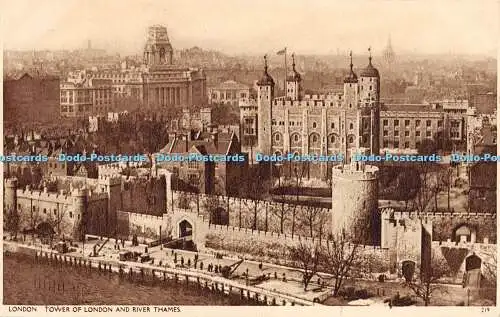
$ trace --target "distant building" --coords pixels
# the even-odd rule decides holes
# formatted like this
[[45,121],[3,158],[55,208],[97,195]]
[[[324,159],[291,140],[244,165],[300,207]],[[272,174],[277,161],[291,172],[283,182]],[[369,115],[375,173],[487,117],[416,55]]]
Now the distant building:
[[[246,159],[242,162],[208,162],[194,160],[177,162],[171,161],[157,163],[159,167],[164,168],[172,172],[179,181],[173,183],[173,186],[179,189],[187,190],[191,189],[205,194],[220,194],[233,196],[238,194],[239,188],[238,184],[244,174],[247,161]],[[162,154],[187,156],[190,155],[211,155],[230,156],[243,155],[241,152],[241,145],[237,137],[236,133],[228,130],[224,131],[218,131],[214,129],[196,132],[178,133],[169,136],[169,143],[158,153]]]
[[131,68],[119,70],[105,70],[92,74],[93,78],[108,79],[112,81],[113,92],[119,97],[132,97],[141,102],[145,108],[151,109],[183,105],[183,106],[200,105],[206,104],[206,78],[203,70],[174,65],[173,58],[173,49],[165,26],[155,25],[148,28],[148,37],[144,49],[143,61],[144,65],[140,68]]
[[479,114],[491,114],[496,110],[497,106],[497,94],[495,93],[489,92],[491,93],[479,93],[471,96],[471,105],[476,108]]
[[212,124],[212,113],[211,108],[203,108],[196,112],[188,109],[183,109],[180,129],[188,129],[203,130]]
[[52,120],[59,117],[59,98],[60,82],[58,77],[39,74],[22,73],[18,75],[8,76],[4,78],[3,89],[4,116],[3,118],[4,122],[24,122],[36,120],[43,121]]
[[208,92],[209,104],[226,104],[236,106],[238,105],[240,100],[248,100],[250,96],[250,88],[245,85],[232,80],[228,80],[216,86],[209,87]]
[[82,118],[99,114],[103,115],[114,108],[113,94],[112,92],[111,81],[107,80],[97,79],[89,78],[91,79],[84,78],[80,80],[74,80],[70,78],[68,82],[61,83],[60,90],[61,117],[75,117]]

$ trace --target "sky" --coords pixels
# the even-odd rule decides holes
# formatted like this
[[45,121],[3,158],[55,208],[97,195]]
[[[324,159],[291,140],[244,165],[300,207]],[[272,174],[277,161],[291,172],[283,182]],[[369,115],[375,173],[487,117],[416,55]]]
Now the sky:
[[349,50],[364,54],[371,45],[374,54],[380,53],[386,45],[390,35],[395,51],[431,54],[470,54],[496,56],[496,48],[499,43],[500,0],[435,1],[427,0],[355,0],[345,1],[323,0],[61,0],[41,1],[37,0],[1,0],[0,18],[4,49],[26,50],[41,49],[74,49],[86,47],[89,38],[94,47],[124,54],[140,53],[144,44],[147,27],[154,24],[160,24],[167,27],[173,48],[188,48],[194,46],[221,51],[228,54],[260,54],[279,50],[285,46],[299,54],[326,54]]

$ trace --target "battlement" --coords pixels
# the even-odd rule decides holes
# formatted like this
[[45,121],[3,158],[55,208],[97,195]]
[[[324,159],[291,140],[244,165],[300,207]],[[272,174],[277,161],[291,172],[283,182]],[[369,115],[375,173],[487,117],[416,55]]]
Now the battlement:
[[488,238],[484,238],[482,242],[476,242],[474,243],[466,241],[459,241],[461,242],[456,241],[456,242],[449,239],[446,241],[432,241],[432,245],[435,246],[453,248],[466,248],[472,250],[483,250],[487,249],[496,248],[496,244],[491,242],[490,242]]
[[464,218],[469,219],[473,218],[480,219],[496,219],[496,214],[490,213],[463,213],[441,212],[428,212],[422,213],[416,212],[400,211],[396,211],[392,208],[385,208],[381,209],[382,219],[392,219],[396,220],[407,219],[422,219],[445,218]]
[[13,188],[17,188],[18,182],[17,178],[9,178],[5,180],[5,186],[8,187]]
[[110,185],[120,185],[122,182],[123,175],[99,175],[98,180],[99,180],[99,184]]
[[378,167],[370,165],[361,165],[359,169],[356,169],[352,166],[343,165],[339,165],[332,168],[332,176],[335,177],[348,179],[355,180],[373,180],[377,179],[379,170]]
[[26,189],[17,189],[16,193],[18,198],[22,198],[29,199],[45,201],[55,202],[63,204],[71,204],[73,200],[72,201],[73,196],[66,193],[62,193],[60,192],[58,193],[43,191],[29,189],[28,185]]
[[97,201],[102,200],[109,199],[109,197],[108,193],[104,192],[89,191],[88,196],[88,200],[91,201]]
[[86,197],[88,193],[88,190],[85,188],[76,188],[71,190],[71,196],[76,197]]
[[343,107],[343,99],[335,99],[331,99],[319,100],[300,100],[302,101],[294,100],[295,101],[289,100],[273,100],[273,106],[282,107],[313,107],[315,106],[320,107],[324,107],[339,108]]

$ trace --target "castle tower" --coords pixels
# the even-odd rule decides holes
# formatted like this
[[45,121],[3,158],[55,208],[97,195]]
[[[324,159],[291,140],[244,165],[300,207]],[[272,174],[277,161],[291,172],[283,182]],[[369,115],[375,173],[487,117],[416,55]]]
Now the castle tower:
[[369,64],[360,72],[359,89],[359,99],[362,116],[360,128],[360,145],[369,148],[371,154],[379,154],[379,135],[380,101],[380,77],[379,72],[372,64],[371,48],[369,48]]
[[104,231],[103,233],[110,235],[114,235],[117,225],[117,212],[122,209],[122,197],[121,186],[122,180],[121,176],[104,177],[104,185],[105,191],[108,195],[108,207],[104,216],[105,224],[101,227]]
[[173,65],[173,49],[170,43],[166,27],[158,25],[155,25],[148,28],[148,35],[146,43],[144,49],[144,63],[148,66],[169,65]]
[[16,211],[17,209],[17,185],[18,183],[16,178],[10,178],[5,180],[4,201],[4,211],[8,211],[12,209],[12,211]]
[[372,64],[371,48],[369,48],[369,62],[367,66],[361,71],[360,76],[360,89],[359,93],[361,105],[362,107],[366,107],[378,103],[380,99],[380,79],[379,72]]
[[350,165],[342,165],[334,167],[332,173],[332,234],[334,237],[340,235],[345,235],[351,242],[368,245],[380,245],[380,216],[378,213],[378,168],[374,166],[366,165],[362,162],[351,161]]
[[300,100],[301,98],[301,78],[300,74],[296,71],[295,56],[296,55],[292,54],[292,74],[287,78],[286,95],[287,99],[296,100]]
[[258,88],[257,91],[257,109],[258,115],[257,119],[258,131],[258,146],[261,153],[266,154],[271,154],[272,150],[271,144],[272,128],[271,122],[272,118],[272,101],[274,98],[275,83],[273,79],[268,73],[267,56],[264,56],[265,67],[263,75],[257,83]]
[[350,70],[349,74],[345,77],[344,82],[344,97],[345,105],[347,109],[356,109],[358,102],[358,80],[357,76],[353,70],[352,53],[350,51]]
[[72,190],[71,194],[73,202],[73,210],[74,212],[73,219],[76,219],[73,225],[73,238],[78,241],[81,241],[85,233],[88,232],[88,216],[89,218],[88,209],[88,203],[87,190],[83,188],[84,189],[76,189]]

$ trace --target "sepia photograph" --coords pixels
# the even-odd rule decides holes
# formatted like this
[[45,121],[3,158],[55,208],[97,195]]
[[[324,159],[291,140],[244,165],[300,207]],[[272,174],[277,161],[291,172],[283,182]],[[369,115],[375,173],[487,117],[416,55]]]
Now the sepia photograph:
[[475,306],[480,313],[497,311],[497,130],[497,69],[500,7],[498,1],[374,1],[284,0],[268,1],[54,0],[48,1],[20,0],[0,2],[3,84],[3,150],[0,161],[3,172],[2,306],[5,313],[177,313],[188,306],[259,306],[376,307],[384,309],[411,305],[426,315],[426,307]]

